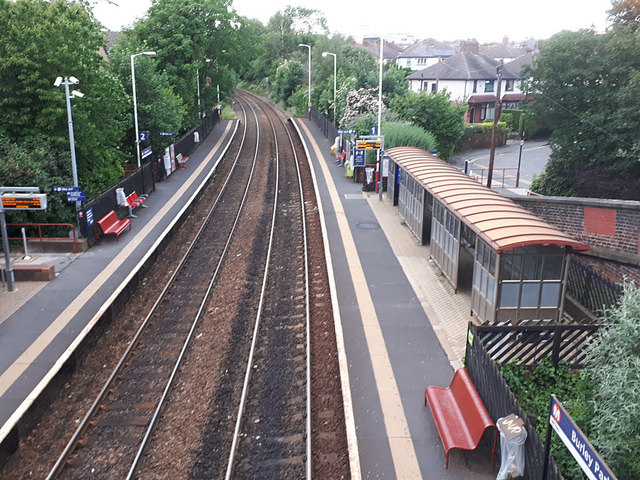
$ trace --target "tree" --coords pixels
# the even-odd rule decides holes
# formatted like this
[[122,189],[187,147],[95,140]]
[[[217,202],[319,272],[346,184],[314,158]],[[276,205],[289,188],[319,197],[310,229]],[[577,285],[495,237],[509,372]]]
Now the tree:
[[528,108],[548,121],[553,132],[550,139],[552,154],[545,173],[533,184],[537,192],[549,195],[571,195],[629,199],[640,199],[640,141],[637,136],[640,125],[640,59],[637,54],[640,44],[640,38],[626,21],[612,26],[604,35],[591,30],[559,33],[540,45],[541,55],[528,74],[532,77],[524,86],[536,99]]
[[273,84],[273,92],[276,100],[280,102],[286,107],[290,106],[289,101],[294,92],[301,86],[304,75],[304,70],[301,64],[296,61],[287,61],[278,67]]
[[640,450],[640,360],[640,289],[631,283],[626,283],[624,287],[623,294],[617,306],[605,312],[606,329],[601,329],[600,337],[588,348],[585,374],[596,384],[596,393],[592,400],[595,409],[591,424],[591,441],[609,465],[620,479],[640,479],[640,460],[637,454]]
[[445,91],[435,95],[427,92],[411,93],[402,97],[396,97],[392,103],[392,107],[399,117],[423,128],[435,136],[438,146],[438,156],[446,161],[450,159],[457,141],[464,135],[464,116],[466,109],[466,105],[456,105],[450,101],[450,95]]
[[[205,76],[218,75],[222,72],[231,80],[228,70],[242,71],[248,68],[251,58],[255,55],[258,39],[253,35],[256,24],[240,16],[232,9],[230,0],[154,0],[146,16],[134,26],[133,33],[139,45],[146,45],[157,52],[158,69],[166,74],[176,93],[186,107],[183,124],[186,129],[200,122],[197,110],[197,101],[196,74],[200,75],[201,87],[205,84]],[[216,102],[214,88],[201,88],[201,101],[207,109]],[[210,67],[206,69],[206,59],[210,59]]]
[[[39,0],[19,0],[15,2],[0,0],[0,106],[0,128],[13,143],[20,144],[25,140],[36,136],[51,144],[54,150],[68,150],[69,142],[64,88],[56,88],[52,85],[57,76],[75,76],[80,82],[77,88],[85,94],[84,98],[75,99],[72,104],[78,172],[81,186],[91,196],[114,183],[122,174],[121,162],[123,155],[118,149],[128,124],[125,112],[128,106],[128,100],[120,82],[100,56],[98,51],[105,41],[98,24],[84,5],[58,0],[47,2]],[[67,163],[71,174],[71,162]]]

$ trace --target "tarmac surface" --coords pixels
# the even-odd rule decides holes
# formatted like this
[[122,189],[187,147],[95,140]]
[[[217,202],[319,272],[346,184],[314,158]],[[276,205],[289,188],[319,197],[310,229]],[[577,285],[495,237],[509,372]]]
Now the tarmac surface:
[[[346,355],[344,370],[348,375],[345,412],[353,419],[352,470],[358,478],[495,479],[498,467],[490,467],[490,452],[485,449],[475,452],[452,451],[448,470],[444,470],[445,454],[429,408],[424,406],[424,388],[429,385],[447,386],[464,357],[467,327],[470,316],[470,298],[467,292],[456,293],[429,261],[429,247],[419,245],[388,199],[381,202],[376,194],[362,192],[362,186],[345,177],[345,168],[337,166],[330,152],[330,142],[314,124],[304,119],[295,119],[309,153],[315,175],[326,231],[336,297],[336,317]],[[158,242],[213,168],[232,134],[235,122],[222,122],[190,157],[187,169],[174,172],[167,181],[156,185],[156,190],[145,203],[149,209],[137,209],[132,231],[122,234],[120,242],[105,240],[82,255],[34,256],[31,262],[56,263],[56,278],[50,282],[16,282],[16,290],[8,293],[5,285],[0,288],[0,439],[5,437],[68,350],[96,320]]]

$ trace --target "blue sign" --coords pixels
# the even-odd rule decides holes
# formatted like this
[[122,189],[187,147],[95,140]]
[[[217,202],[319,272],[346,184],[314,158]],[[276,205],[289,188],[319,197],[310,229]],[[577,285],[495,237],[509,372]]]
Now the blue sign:
[[618,480],[612,472],[592,446],[586,437],[554,395],[552,395],[549,422],[589,479],[594,480]]
[[149,136],[148,132],[140,132],[139,135],[139,140],[140,142],[147,141]]
[[376,126],[371,126],[370,128],[369,126],[369,131],[370,135],[378,135],[378,127]]
[[354,135],[358,132],[354,129],[350,129],[348,130],[337,130],[337,133],[341,135],[344,134],[354,134]]
[[141,158],[143,159],[152,154],[152,147],[148,147],[144,149],[143,148]]
[[94,221],[93,211],[92,208],[90,208],[86,210],[86,216],[87,224],[90,228],[93,225]]
[[80,191],[80,187],[77,187],[74,186],[70,187],[54,187],[53,190],[55,192],[78,192]]
[[356,167],[364,167],[365,165],[365,150],[361,149],[356,149],[354,153],[354,162],[353,166]]
[[76,192],[67,192],[67,201],[72,202],[84,201],[86,200],[85,191],[78,191]]
[[158,135],[163,136],[177,136],[177,133],[162,132]]

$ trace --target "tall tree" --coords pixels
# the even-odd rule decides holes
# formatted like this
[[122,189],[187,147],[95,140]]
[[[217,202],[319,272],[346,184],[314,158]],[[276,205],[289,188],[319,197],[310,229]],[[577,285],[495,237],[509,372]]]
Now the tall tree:
[[[640,141],[637,136],[640,125],[640,59],[637,54],[640,47],[640,38],[636,32],[635,14],[625,15],[623,11],[616,8],[612,18],[618,19],[606,33],[600,34],[592,30],[559,33],[540,45],[540,55],[530,72],[531,79],[526,85],[527,90],[535,96],[535,101],[530,107],[535,113],[547,119],[553,131],[551,138],[552,155],[545,171],[533,184],[534,189],[542,194],[589,196],[640,200]],[[638,2],[615,2],[614,5],[633,4]]]
[[0,130],[4,131],[13,143],[36,136],[42,137],[56,149],[69,149],[66,103],[63,87],[55,88],[53,84],[56,77],[75,76],[80,82],[76,88],[84,93],[84,98],[75,99],[72,106],[75,134],[78,172],[81,186],[91,194],[97,193],[117,180],[122,174],[121,161],[124,157],[118,148],[127,126],[126,112],[128,100],[120,82],[100,56],[99,49],[105,42],[99,25],[93,18],[91,12],[84,4],[68,2],[64,0],[18,0],[14,2],[0,0]]
[[[140,44],[145,44],[151,49],[157,52],[158,68],[166,73],[174,90],[187,108],[183,124],[188,127],[200,122],[197,110],[197,87],[196,76],[200,75],[201,95],[204,99],[206,107],[210,107],[215,96],[211,89],[206,88],[206,77],[222,72],[230,78],[227,69],[241,71],[247,68],[255,50],[257,39],[252,35],[256,24],[240,16],[232,9],[230,0],[153,0],[146,17],[136,24],[133,31]],[[206,59],[210,60],[208,68]]]

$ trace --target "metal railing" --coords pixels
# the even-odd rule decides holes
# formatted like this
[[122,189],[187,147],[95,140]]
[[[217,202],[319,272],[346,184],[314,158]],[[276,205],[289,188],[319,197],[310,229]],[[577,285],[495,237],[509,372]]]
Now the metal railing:
[[[7,228],[15,227],[20,228],[33,227],[37,227],[37,231],[38,235],[34,237],[32,236],[26,236],[26,240],[38,240],[40,244],[42,253],[45,253],[45,240],[58,240],[62,241],[73,240],[73,253],[78,253],[76,228],[73,224],[65,223],[21,223],[23,224],[8,223]],[[68,227],[72,233],[72,237],[56,237],[44,236],[42,232],[43,227]],[[16,237],[8,236],[8,240],[22,240],[23,236]]]
[[[492,188],[516,188],[518,168],[494,168],[492,179]],[[486,187],[489,168],[481,168],[479,169],[470,169],[469,176]]]

